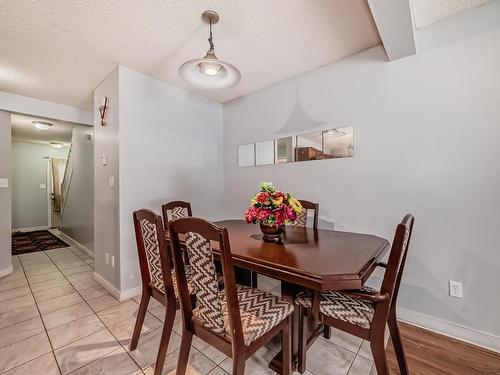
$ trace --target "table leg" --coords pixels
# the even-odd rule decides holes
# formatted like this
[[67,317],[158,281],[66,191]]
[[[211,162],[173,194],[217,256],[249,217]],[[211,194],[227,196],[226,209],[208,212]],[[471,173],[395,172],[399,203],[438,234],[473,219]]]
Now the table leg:
[[[299,317],[299,310],[298,306],[294,304],[295,308],[294,312],[292,328],[292,368],[297,369],[299,346],[299,329],[301,329],[301,324]],[[323,332],[323,325],[315,322],[312,318],[311,314],[307,312],[309,324],[306,325],[306,334],[308,346],[309,347],[319,335],[319,334]],[[295,298],[298,293],[304,289],[300,287],[283,281],[281,283],[281,290],[282,298],[292,303],[294,303]],[[270,368],[280,374],[281,374],[282,364],[282,355],[281,350],[272,360],[269,365]]]

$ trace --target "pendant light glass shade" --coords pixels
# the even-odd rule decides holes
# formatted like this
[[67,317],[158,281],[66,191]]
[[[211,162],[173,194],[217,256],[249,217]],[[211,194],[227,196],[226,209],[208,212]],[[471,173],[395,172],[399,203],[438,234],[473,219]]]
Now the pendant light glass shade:
[[212,11],[207,11],[201,17],[210,24],[210,33],[209,40],[210,48],[204,57],[190,60],[181,65],[179,69],[179,75],[186,81],[196,88],[209,91],[214,91],[232,86],[239,82],[241,75],[238,69],[232,64],[219,60],[215,55],[211,29],[212,23],[218,22],[218,15]]

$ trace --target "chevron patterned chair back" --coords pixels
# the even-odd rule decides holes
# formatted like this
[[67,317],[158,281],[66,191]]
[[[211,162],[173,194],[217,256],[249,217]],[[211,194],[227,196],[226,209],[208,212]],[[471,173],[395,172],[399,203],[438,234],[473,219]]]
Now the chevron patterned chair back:
[[162,205],[162,209],[163,219],[166,231],[168,231],[168,225],[171,221],[186,217],[191,217],[192,215],[191,205],[190,202],[182,201],[172,201],[166,203]]
[[158,352],[154,375],[159,375],[162,371],[168,345],[178,303],[176,299],[175,282],[175,275],[172,275],[172,265],[168,255],[165,243],[165,236],[162,218],[146,208],[133,212],[133,218],[141,276],[142,282],[142,296],[130,345],[131,352],[136,349],[149,302],[151,297],[161,303],[166,308],[164,327]]
[[[236,284],[232,257],[230,247],[228,231],[202,219],[196,218],[183,218],[170,222],[169,227],[169,236],[172,248],[184,326],[181,347],[177,369],[177,374],[183,374],[186,369],[193,333],[227,355],[233,358],[233,374],[243,374],[246,359],[278,334],[283,332],[284,366],[284,374],[291,373],[291,318],[294,308],[293,304],[271,294],[252,287]],[[190,298],[183,257],[183,252],[188,254],[190,269],[190,282],[196,298],[194,307]],[[221,258],[224,282],[224,290],[220,290],[217,273],[214,263],[214,253]]]
[[306,227],[307,223],[308,211],[313,211],[313,219],[312,228],[317,230],[318,224],[319,205],[320,204],[305,200],[299,200],[303,208],[303,210],[298,214],[295,222],[290,225],[300,227]]
[[301,293],[296,297],[296,302],[300,307],[299,312],[303,327],[300,333],[301,350],[299,350],[299,372],[306,369],[306,352],[307,346],[304,342],[307,336],[304,332],[307,321],[305,317],[305,309],[310,309],[315,320],[352,334],[370,342],[376,369],[379,375],[389,375],[385,349],[384,337],[386,324],[388,324],[401,375],[409,374],[397,320],[396,307],[398,294],[414,223],[414,217],[408,213],[397,227],[387,263],[379,263],[375,265],[385,268],[385,272],[380,291],[365,286],[359,290]]

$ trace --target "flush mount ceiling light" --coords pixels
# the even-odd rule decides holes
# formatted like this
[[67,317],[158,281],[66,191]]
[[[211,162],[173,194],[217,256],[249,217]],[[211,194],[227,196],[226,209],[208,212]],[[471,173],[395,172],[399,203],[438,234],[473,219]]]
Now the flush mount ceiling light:
[[240,80],[241,75],[238,69],[231,64],[220,60],[215,56],[214,47],[212,36],[212,25],[219,21],[219,16],[215,11],[207,10],[202,15],[202,19],[209,24],[209,50],[203,58],[193,59],[186,62],[180,66],[179,73],[181,77],[193,86],[199,89],[210,91],[214,91],[235,85]]
[[58,149],[60,149],[64,146],[60,143],[54,142],[50,142],[50,145],[55,148]]
[[42,131],[46,131],[49,130],[52,125],[51,123],[40,121],[32,121],[33,124],[35,128]]
[[346,132],[336,129],[332,129],[330,130],[324,131],[324,135],[325,134],[331,137],[336,138],[341,137],[347,134],[346,133]]

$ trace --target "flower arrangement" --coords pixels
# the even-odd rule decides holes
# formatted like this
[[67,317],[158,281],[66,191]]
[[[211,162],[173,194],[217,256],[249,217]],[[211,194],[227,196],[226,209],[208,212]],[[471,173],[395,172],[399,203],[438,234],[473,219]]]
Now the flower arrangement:
[[302,211],[302,207],[299,201],[291,196],[291,194],[277,191],[271,182],[260,182],[260,192],[255,195],[251,200],[251,204],[245,214],[245,220],[249,223],[259,224],[272,227],[292,223],[296,220],[298,214]]

